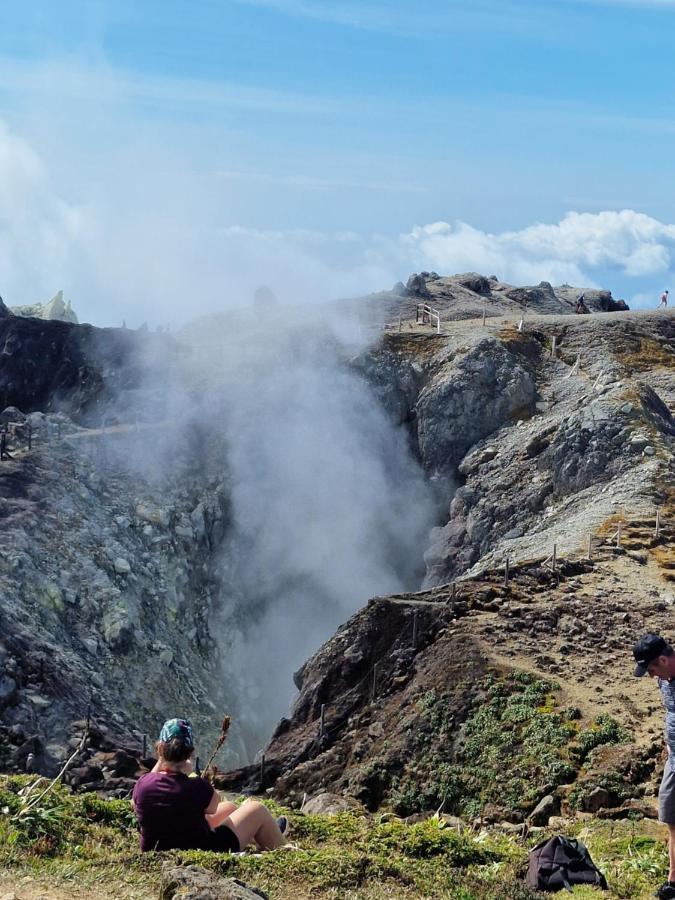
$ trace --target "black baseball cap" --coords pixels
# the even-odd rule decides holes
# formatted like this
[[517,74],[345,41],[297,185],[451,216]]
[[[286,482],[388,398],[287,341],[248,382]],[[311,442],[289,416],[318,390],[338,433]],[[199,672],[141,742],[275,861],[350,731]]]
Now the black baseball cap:
[[647,672],[649,664],[660,655],[665,655],[665,651],[670,649],[668,643],[661,636],[651,633],[647,633],[636,642],[633,648],[634,657],[637,664],[634,675],[638,677],[644,676]]

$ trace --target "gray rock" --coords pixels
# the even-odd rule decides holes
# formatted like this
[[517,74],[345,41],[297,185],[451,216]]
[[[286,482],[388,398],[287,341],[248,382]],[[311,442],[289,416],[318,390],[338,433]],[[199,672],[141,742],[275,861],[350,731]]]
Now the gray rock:
[[551,794],[542,798],[528,818],[528,822],[533,825],[539,826],[543,826],[547,824],[550,817],[556,815],[560,812],[560,802],[558,798]]
[[302,811],[308,814],[319,814],[329,816],[335,815],[341,812],[348,811],[351,807],[349,803],[344,797],[328,792],[323,792],[307,800],[303,806]]
[[612,792],[600,787],[596,787],[583,796],[581,801],[583,810],[587,812],[594,813],[603,808],[612,808],[619,805],[619,801],[616,795]]
[[406,286],[406,290],[409,295],[414,297],[427,298],[430,296],[424,276],[421,274],[413,274],[408,279]]
[[181,867],[168,864],[163,866],[159,892],[159,900],[253,900],[253,898],[268,898],[267,894],[255,888],[251,888],[234,878],[227,878],[194,865]]
[[129,562],[123,558],[119,557],[114,560],[114,568],[116,573],[124,575],[131,573],[131,566]]
[[2,675],[0,678],[0,709],[13,703],[17,696],[17,685],[14,679],[7,675]]

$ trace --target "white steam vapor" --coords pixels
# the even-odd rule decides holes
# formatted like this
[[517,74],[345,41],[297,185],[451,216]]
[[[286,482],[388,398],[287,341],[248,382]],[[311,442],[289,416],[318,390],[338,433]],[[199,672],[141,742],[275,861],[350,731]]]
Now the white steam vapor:
[[211,381],[219,384],[219,420],[228,444],[226,466],[232,487],[232,524],[222,551],[227,573],[218,637],[222,650],[225,683],[231,686],[237,721],[251,754],[264,745],[275,722],[287,711],[294,692],[292,674],[368,597],[417,588],[423,574],[423,552],[435,513],[429,488],[411,455],[406,432],[390,420],[362,377],[352,370],[326,319],[318,323],[285,311],[267,327],[262,323],[252,334],[219,331],[217,321],[208,322],[209,339],[222,342],[226,363]]

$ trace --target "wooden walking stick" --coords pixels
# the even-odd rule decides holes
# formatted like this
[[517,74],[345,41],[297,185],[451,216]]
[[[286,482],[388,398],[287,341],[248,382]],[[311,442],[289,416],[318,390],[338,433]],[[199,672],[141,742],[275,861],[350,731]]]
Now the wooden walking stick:
[[214,759],[226,740],[231,721],[230,716],[225,715],[222,722],[220,734],[214,750],[204,768],[204,773],[203,777],[211,782],[216,772],[211,770]]

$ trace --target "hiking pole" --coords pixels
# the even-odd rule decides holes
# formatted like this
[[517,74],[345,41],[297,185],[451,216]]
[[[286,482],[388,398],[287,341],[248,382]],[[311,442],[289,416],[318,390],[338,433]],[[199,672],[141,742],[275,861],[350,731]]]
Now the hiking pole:
[[214,750],[204,768],[205,778],[209,781],[209,771],[215,758],[225,741],[228,733],[231,721],[230,716],[225,715],[222,722],[220,735],[217,742]]

